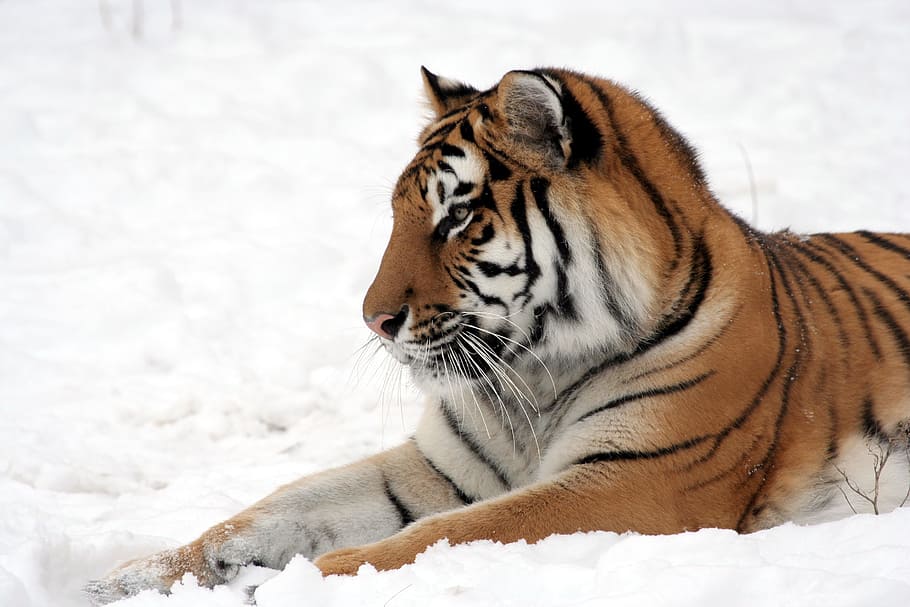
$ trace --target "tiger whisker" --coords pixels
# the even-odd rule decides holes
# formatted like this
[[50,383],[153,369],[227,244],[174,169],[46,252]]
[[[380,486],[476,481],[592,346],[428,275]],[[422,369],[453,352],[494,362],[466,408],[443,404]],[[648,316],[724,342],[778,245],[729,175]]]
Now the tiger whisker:
[[[350,371],[347,381],[348,385],[359,385],[358,377],[363,377],[364,373],[364,368],[368,363],[372,361],[378,352],[382,350],[382,344],[378,336],[373,336],[362,345],[355,350],[352,356],[356,354],[356,357]],[[370,379],[374,379],[378,369],[374,368]],[[369,346],[375,346],[372,351],[368,351]]]
[[[498,361],[496,370],[501,382],[505,381],[507,386],[516,398],[523,398],[534,411],[540,416],[539,404],[533,390],[516,370],[493,350],[490,346],[475,336],[466,333],[465,337],[474,341],[477,346],[485,351],[489,356]],[[511,378],[506,371],[510,371],[523,385],[527,391],[520,389]],[[527,396],[530,392],[530,398]]]
[[377,335],[372,335],[360,346],[351,354],[354,355],[358,355],[362,356],[363,352],[372,344],[376,343],[381,345],[380,342],[380,337]]
[[[482,343],[473,336],[465,336],[475,339],[473,343],[470,339],[466,339],[466,343],[471,344],[476,353],[484,359],[496,375],[502,385],[505,373],[494,359],[490,358],[488,354],[476,345]],[[531,418],[521,400],[515,392],[515,390],[509,387],[515,397],[515,401],[522,413],[525,417],[537,450],[538,460],[542,459],[539,443]],[[513,452],[516,448],[516,444],[513,439]]]
[[[489,377],[475,360],[471,353],[466,346],[470,347],[476,356],[480,355],[470,343],[459,341],[458,346],[464,354],[465,360],[471,364],[476,372],[477,377],[484,381],[480,385],[484,392],[490,405],[499,410],[500,425],[500,429],[504,429],[507,422],[513,437],[515,433],[512,424],[512,419],[507,408],[498,391]],[[457,339],[464,341],[464,334],[458,334]],[[488,385],[490,390],[486,391]]]
[[452,349],[450,345],[448,354],[453,373],[456,388],[461,401],[462,415],[462,420],[466,418],[466,413],[469,408],[465,396],[465,388],[464,371],[457,355],[458,353]]
[[448,369],[448,365],[444,350],[440,360],[442,361],[444,374],[450,397],[451,401],[454,405],[456,401],[450,375]]
[[530,335],[516,323],[509,318],[518,314],[522,311],[520,310],[506,316],[490,312],[474,311],[462,312],[462,315],[467,316],[474,316],[482,318],[490,318],[503,321],[514,327],[516,331],[520,333],[529,344],[531,341]]
[[380,444],[384,444],[385,430],[388,419],[388,413],[390,409],[388,390],[392,375],[392,365],[394,365],[394,360],[391,358],[386,358],[384,368],[383,381],[380,389],[379,396],[381,422],[380,439]]
[[[466,370],[462,361],[459,360],[458,351],[452,350],[453,366],[457,363],[459,374],[459,378],[463,383],[467,385],[468,389],[475,404],[475,407],[479,414],[488,439],[492,437],[486,422],[481,406],[477,400],[472,387],[473,382],[468,380]],[[458,344],[459,348],[462,348],[461,344]],[[464,394],[464,390],[462,390],[462,397]]]
[[490,335],[504,343],[506,342],[511,343],[521,348],[530,354],[541,366],[547,374],[553,389],[554,398],[558,398],[558,391],[556,387],[555,381],[548,367],[539,356],[528,347],[517,341],[481,327],[468,323],[461,323],[463,326],[475,329],[484,333]]
[[404,385],[404,368],[402,365],[398,365],[398,408],[402,432],[406,429],[404,407],[402,400],[402,393]]
[[[477,371],[478,375],[486,382],[498,402],[496,402],[491,398],[485,387],[483,388],[489,402],[493,405],[498,405],[501,416],[502,423],[508,423],[513,443],[513,452],[516,447],[516,440],[513,422],[507,408],[492,382],[486,373],[485,374],[476,361],[470,356],[465,357],[474,367]],[[460,344],[460,347],[468,346],[489,365],[489,361],[486,361],[482,352],[477,351],[475,346],[465,340],[465,344]],[[463,339],[466,335],[461,333],[457,336]]]
[[[531,388],[512,366],[495,353],[490,346],[474,335],[466,334],[465,338],[473,342],[476,349],[485,352],[488,360],[496,364],[490,369],[495,373],[501,384],[508,389],[517,400],[524,400],[540,417],[540,409],[537,404],[537,398]],[[509,375],[514,375],[527,388],[527,392],[519,387]],[[531,396],[527,397],[529,391]],[[511,370],[511,374],[507,372]]]

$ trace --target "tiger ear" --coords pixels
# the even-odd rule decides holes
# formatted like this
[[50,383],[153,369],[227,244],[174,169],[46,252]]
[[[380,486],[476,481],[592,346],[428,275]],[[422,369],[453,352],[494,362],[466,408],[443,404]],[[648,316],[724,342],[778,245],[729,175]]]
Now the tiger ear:
[[437,76],[421,65],[421,72],[426,96],[433,110],[438,118],[455,108],[465,104],[468,100],[479,92],[474,88],[461,82]]
[[553,169],[565,166],[571,153],[571,137],[563,107],[560,84],[555,80],[537,72],[525,71],[513,71],[506,74],[497,86],[499,111],[506,118],[508,137],[528,157]]

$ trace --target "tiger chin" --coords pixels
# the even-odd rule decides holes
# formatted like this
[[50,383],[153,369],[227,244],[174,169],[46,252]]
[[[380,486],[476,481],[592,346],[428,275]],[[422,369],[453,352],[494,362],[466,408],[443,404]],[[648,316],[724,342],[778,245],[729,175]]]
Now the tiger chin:
[[[861,232],[804,236],[760,232],[731,214],[715,199],[690,145],[643,99],[608,80],[560,69],[513,70],[486,92],[422,70],[424,85],[434,117],[418,136],[419,150],[398,180],[391,199],[394,221],[390,240],[362,307],[366,324],[427,395],[427,405],[414,436],[404,444],[361,461],[292,482],[186,545],[125,564],[86,589],[101,604],[153,587],[163,592],[189,571],[206,587],[228,582],[248,563],[280,569],[297,553],[312,559],[324,574],[354,574],[366,562],[381,570],[400,568],[443,537],[453,544],[485,539],[508,542],[593,530],[666,534],[714,526],[748,533],[787,521],[817,521],[871,509],[855,490],[872,491],[875,454],[905,447],[910,405],[910,235]],[[876,511],[899,506],[910,485],[906,456],[893,456],[879,478]]]

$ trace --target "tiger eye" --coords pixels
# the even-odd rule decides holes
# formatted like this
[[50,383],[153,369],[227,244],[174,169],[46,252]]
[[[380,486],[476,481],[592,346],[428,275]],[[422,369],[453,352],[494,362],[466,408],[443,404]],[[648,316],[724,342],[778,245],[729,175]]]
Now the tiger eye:
[[459,206],[452,209],[451,215],[454,220],[459,222],[463,221],[467,218],[470,213],[470,209],[465,206]]

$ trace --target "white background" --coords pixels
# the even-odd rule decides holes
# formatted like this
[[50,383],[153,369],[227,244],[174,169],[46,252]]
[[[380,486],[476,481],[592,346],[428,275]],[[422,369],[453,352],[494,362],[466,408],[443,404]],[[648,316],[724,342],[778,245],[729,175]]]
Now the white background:
[[[0,0],[0,606],[85,605],[78,587],[123,560],[183,542],[289,480],[393,445],[411,430],[421,405],[400,371],[381,354],[358,361],[356,350],[368,337],[358,310],[390,230],[389,192],[427,115],[420,101],[419,65],[486,89],[509,69],[551,64],[608,76],[643,92],[700,150],[714,190],[726,205],[765,230],[910,230],[910,4],[902,0],[761,2],[635,0],[631,2],[347,1],[145,0],[138,34],[131,1]],[[402,571],[323,581],[303,559],[262,587],[257,597],[263,607],[298,605],[906,605],[910,596],[910,511],[810,528],[788,526],[744,538],[720,530],[657,538],[597,534],[552,538],[537,546],[480,544],[449,549],[439,546]],[[170,598],[142,594],[131,605],[241,605],[243,582],[213,592],[186,585]],[[248,583],[269,572],[247,571]]]

